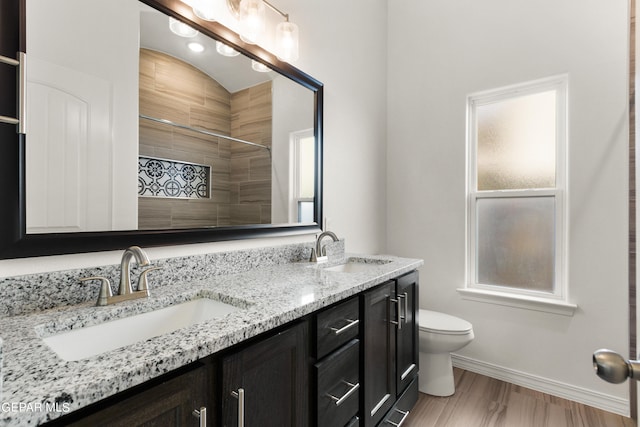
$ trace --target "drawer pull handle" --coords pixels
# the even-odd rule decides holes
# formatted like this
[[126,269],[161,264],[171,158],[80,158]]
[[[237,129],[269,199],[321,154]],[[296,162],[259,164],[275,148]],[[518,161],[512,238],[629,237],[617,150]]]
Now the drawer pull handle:
[[343,333],[352,327],[358,324],[359,323],[359,319],[351,320],[353,319],[344,319],[349,322],[348,324],[341,328],[330,327],[330,331],[331,329],[333,331],[335,335],[339,335]]
[[245,423],[244,417],[245,415],[245,402],[244,395],[245,397],[245,392],[243,388],[239,388],[237,392],[232,390],[231,395],[237,399],[238,399],[238,427],[244,427]]
[[198,410],[193,410],[192,413],[193,416],[199,419],[199,427],[206,427],[207,423],[206,411],[207,409],[206,407],[202,407]]
[[343,380],[342,382],[351,388],[343,395],[343,396],[339,398],[328,393],[325,395],[335,401],[335,406],[339,406],[354,393],[359,389],[360,385],[359,383],[353,384],[349,382]]
[[397,423],[395,423],[389,420],[386,420],[386,423],[390,424],[396,427],[401,427],[403,423],[404,423],[410,412],[411,411],[407,411],[405,412],[398,409],[395,409],[395,411],[403,415],[402,419]]

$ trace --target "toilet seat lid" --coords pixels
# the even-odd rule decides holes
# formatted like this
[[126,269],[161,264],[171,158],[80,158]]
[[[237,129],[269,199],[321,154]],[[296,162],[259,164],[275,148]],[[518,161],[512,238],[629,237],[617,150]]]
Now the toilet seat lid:
[[472,324],[467,321],[454,316],[443,313],[421,309],[419,311],[419,330],[444,334],[465,334],[472,331]]

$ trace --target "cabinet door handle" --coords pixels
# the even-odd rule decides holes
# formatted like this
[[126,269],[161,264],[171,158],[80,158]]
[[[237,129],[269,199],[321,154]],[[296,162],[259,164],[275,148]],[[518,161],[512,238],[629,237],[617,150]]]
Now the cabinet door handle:
[[349,322],[347,325],[341,328],[330,327],[329,329],[333,331],[335,335],[339,335],[343,333],[352,327],[358,324],[359,323],[359,319],[351,320],[353,319],[344,319]]
[[411,364],[405,371],[401,376],[401,381],[403,381],[409,374],[412,371],[416,368],[416,366],[415,364]]
[[389,420],[386,420],[386,423],[390,424],[396,427],[401,427],[403,423],[404,423],[410,412],[411,411],[407,411],[405,412],[398,409],[395,409],[395,411],[403,415],[402,419],[397,423],[395,423]]
[[237,399],[238,399],[238,427],[244,427],[245,421],[245,402],[244,400],[245,392],[243,388],[239,388],[237,392],[232,390],[231,395]]
[[405,292],[403,294],[399,295],[398,294],[398,299],[402,299],[403,301],[404,311],[404,315],[400,315],[399,317],[399,321],[404,320],[405,325],[407,322],[407,317],[409,312],[408,309],[408,294],[409,293]]
[[397,326],[399,330],[402,329],[401,316],[401,299],[400,301],[401,296],[400,295],[397,299],[389,297],[389,301],[396,304],[396,309],[397,321],[391,321],[389,322]]
[[198,410],[193,410],[192,413],[193,416],[199,419],[199,427],[206,427],[207,422],[206,411],[206,407],[202,407]]
[[326,396],[330,398],[335,401],[336,402],[334,402],[336,406],[340,406],[344,401],[359,389],[360,385],[359,383],[353,384],[349,382],[343,380],[342,382],[350,387],[348,391],[341,397],[337,397],[332,395],[332,394],[327,393]]

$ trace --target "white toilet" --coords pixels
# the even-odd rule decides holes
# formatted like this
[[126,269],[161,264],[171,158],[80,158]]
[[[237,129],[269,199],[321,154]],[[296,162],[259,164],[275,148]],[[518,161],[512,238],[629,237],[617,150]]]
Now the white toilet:
[[438,312],[420,309],[419,314],[419,361],[420,365],[419,386],[420,392],[436,396],[451,396],[455,391],[452,363],[450,353],[461,349],[474,339],[474,335],[471,323],[457,317]]

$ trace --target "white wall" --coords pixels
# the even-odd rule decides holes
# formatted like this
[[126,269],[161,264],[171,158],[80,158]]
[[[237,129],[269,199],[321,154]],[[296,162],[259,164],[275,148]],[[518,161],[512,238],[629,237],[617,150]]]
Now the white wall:
[[[481,366],[604,401],[611,397],[613,406],[626,400],[628,385],[613,386],[596,378],[591,367],[591,353],[602,346],[627,354],[627,132],[627,0],[542,0],[534,2],[506,0],[462,0],[451,2],[389,2],[388,143],[388,251],[394,254],[425,258],[421,274],[421,307],[447,312],[472,321],[477,338],[459,353]],[[470,93],[563,73],[569,73],[569,301],[580,306],[574,317],[570,317],[464,300],[455,290],[465,284],[465,96]]]
[[[290,19],[300,26],[300,58],[295,65],[325,84],[324,120],[325,161],[324,166],[325,215],[328,219],[328,227],[345,239],[348,252],[381,253],[385,246],[385,152],[386,130],[386,95],[384,90],[386,78],[386,0],[380,0],[330,0],[319,2],[312,0],[281,0],[277,6],[290,14]],[[0,261],[0,277],[89,266],[118,263],[119,252],[100,253]],[[312,240],[314,236],[305,237],[266,239],[151,249],[149,253],[152,258],[158,258],[249,247],[274,245],[292,241]],[[362,19],[361,10],[367,10],[366,19]]]
[[[272,102],[273,122],[271,159],[272,157],[272,209],[271,216],[273,224],[282,224],[290,222],[290,214],[293,195],[292,191],[294,178],[292,174],[292,163],[296,160],[292,158],[291,141],[291,133],[314,129],[313,93],[309,90],[280,75],[272,81]],[[291,222],[297,222],[295,217]]]
[[[299,66],[324,83],[324,135],[325,147],[324,156],[325,214],[328,228],[346,239],[346,249],[351,252],[378,253],[385,251],[386,205],[386,65],[386,24],[387,0],[325,1],[303,0],[279,1],[279,7],[291,11],[291,19],[300,25],[301,38]],[[300,17],[296,14],[301,5]],[[303,52],[312,52],[303,56]]]

